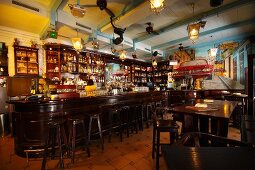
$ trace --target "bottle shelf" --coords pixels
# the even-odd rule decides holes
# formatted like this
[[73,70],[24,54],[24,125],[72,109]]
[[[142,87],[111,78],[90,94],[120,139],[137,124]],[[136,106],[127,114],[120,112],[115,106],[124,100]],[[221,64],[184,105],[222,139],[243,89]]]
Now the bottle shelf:
[[18,75],[22,75],[22,76],[34,74],[32,75],[38,75],[39,66],[38,65],[38,49],[29,47],[15,45],[14,48],[15,66],[15,74]]
[[[58,66],[58,70],[56,74],[59,73],[58,78],[60,79],[64,77],[67,78],[71,75],[66,75],[65,73],[76,75],[79,74],[83,76],[81,76],[86,82],[90,77],[91,76],[100,77],[104,77],[105,71],[105,59],[100,55],[96,53],[88,52],[80,52],[78,55],[70,46],[70,48],[63,45],[59,45],[54,47],[49,44],[44,47],[50,49],[48,48],[54,49],[54,52],[50,52],[46,53],[47,63],[46,65],[47,69],[56,69]],[[46,76],[50,79],[57,76],[49,74],[52,72],[47,71],[48,75]],[[97,71],[101,71],[98,74]],[[65,50],[62,49],[64,46]],[[53,62],[51,62],[55,60],[57,61]],[[53,54],[55,55],[50,55]]]

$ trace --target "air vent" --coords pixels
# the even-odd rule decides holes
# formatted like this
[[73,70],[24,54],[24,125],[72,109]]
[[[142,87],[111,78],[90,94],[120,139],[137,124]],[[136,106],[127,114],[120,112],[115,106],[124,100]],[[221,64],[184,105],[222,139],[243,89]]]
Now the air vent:
[[80,27],[82,27],[86,29],[91,30],[92,28],[84,25],[76,22],[76,25]]
[[39,12],[39,9],[28,5],[14,0],[12,0],[12,4],[16,4],[15,5],[23,7],[34,11]]

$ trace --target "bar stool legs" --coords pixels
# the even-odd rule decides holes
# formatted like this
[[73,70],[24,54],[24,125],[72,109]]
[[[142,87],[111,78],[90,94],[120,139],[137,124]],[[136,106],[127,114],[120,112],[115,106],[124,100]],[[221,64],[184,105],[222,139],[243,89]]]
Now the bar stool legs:
[[123,123],[121,118],[122,114],[122,109],[114,109],[116,110],[111,110],[109,113],[110,128],[109,132],[109,136],[108,141],[111,142],[111,139],[113,128],[114,115],[115,115],[117,123],[117,126],[119,130],[120,142],[124,141],[123,140],[123,134],[122,136],[123,128]]
[[49,132],[48,137],[45,144],[45,147],[43,155],[43,159],[41,169],[44,170],[45,170],[46,163],[46,159],[48,156],[49,152],[48,150],[51,143],[51,158],[54,158],[55,156],[55,146],[56,138],[57,136],[60,160],[60,169],[62,169],[64,168],[63,155],[64,151],[63,150],[63,144],[66,144],[66,135],[64,125],[65,127],[65,120],[63,119],[58,119],[60,120],[55,120],[51,121],[48,123],[49,127]]
[[[76,133],[77,125],[80,124],[82,125],[83,133],[85,134],[86,130],[85,132],[85,126],[83,118],[68,118],[69,121],[71,121],[71,127],[69,133],[69,145],[71,145],[71,157],[72,163],[74,163],[75,155],[75,151],[76,137]],[[90,156],[90,151],[88,145],[88,143],[85,137],[84,138],[84,149],[86,149],[88,156],[89,158]]]
[[[155,157],[154,155],[156,150],[156,170],[160,169],[159,168],[159,157],[160,141],[160,133],[163,132],[169,132],[170,134],[170,144],[172,144],[176,139],[177,141],[178,135],[178,130],[179,126],[177,125],[175,121],[169,120],[155,120],[153,127],[153,134],[152,151],[152,156],[153,160]],[[155,147],[156,145],[156,149]]]
[[92,123],[95,118],[97,121],[98,128],[100,137],[101,147],[103,151],[104,149],[104,144],[102,132],[100,119],[99,114],[92,114],[94,115],[90,115],[89,129],[88,134],[88,145],[90,144],[91,136]]

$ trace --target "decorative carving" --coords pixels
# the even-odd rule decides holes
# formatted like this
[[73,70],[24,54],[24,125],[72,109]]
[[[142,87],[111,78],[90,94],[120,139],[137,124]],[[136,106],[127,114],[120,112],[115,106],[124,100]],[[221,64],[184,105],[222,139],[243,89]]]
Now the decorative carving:
[[13,46],[18,46],[20,42],[17,38],[14,38],[14,41]]
[[31,41],[31,46],[32,48],[36,48],[37,44],[36,42],[31,40],[30,43]]

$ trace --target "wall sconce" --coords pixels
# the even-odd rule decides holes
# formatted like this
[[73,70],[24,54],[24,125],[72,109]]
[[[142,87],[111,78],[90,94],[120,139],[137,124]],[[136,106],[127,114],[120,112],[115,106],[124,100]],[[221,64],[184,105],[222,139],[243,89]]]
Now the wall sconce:
[[198,39],[199,35],[200,25],[201,27],[200,23],[194,23],[196,24],[191,24],[187,26],[188,34],[190,39],[194,42]]
[[164,0],[149,0],[150,4],[150,6],[151,10],[157,14],[159,14],[164,8]]

